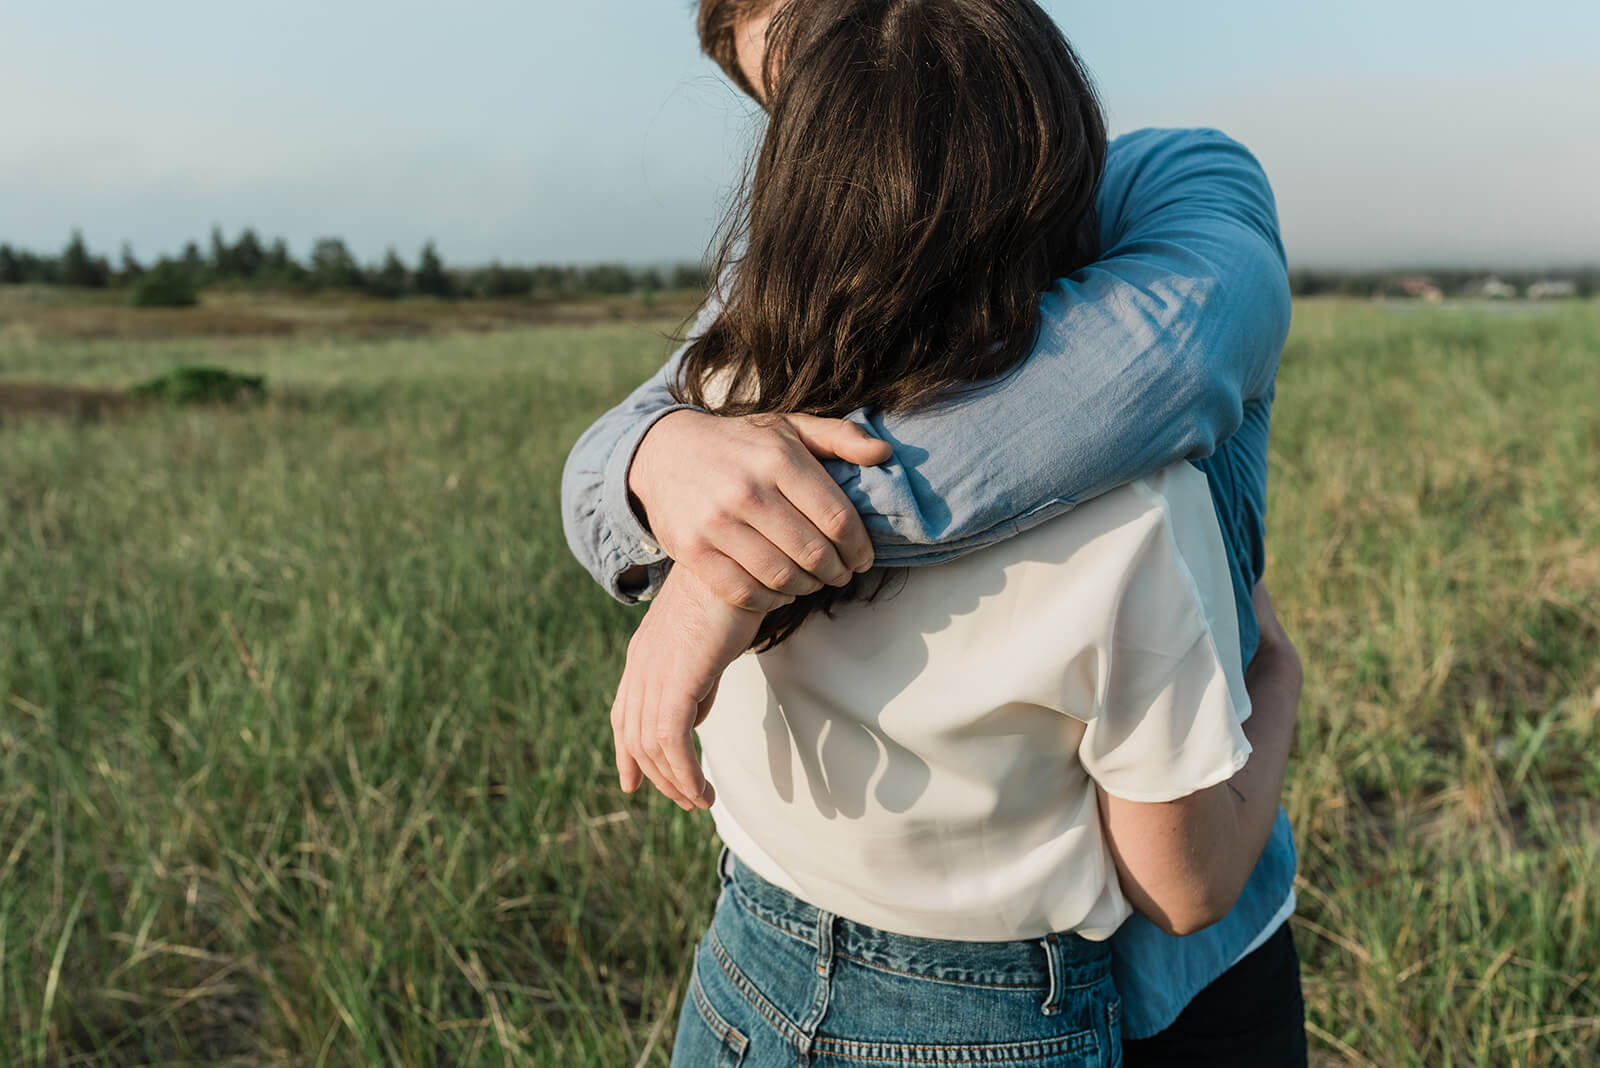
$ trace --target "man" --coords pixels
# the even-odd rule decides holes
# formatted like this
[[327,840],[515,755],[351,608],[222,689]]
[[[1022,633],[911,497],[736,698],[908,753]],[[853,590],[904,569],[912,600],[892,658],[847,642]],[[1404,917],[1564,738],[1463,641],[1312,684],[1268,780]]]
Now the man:
[[[692,699],[672,728],[646,729],[619,689],[619,772],[627,789],[646,775],[684,808],[704,807],[711,798],[693,758],[687,727],[708,709],[720,671],[747,643],[683,623],[698,597],[714,594],[753,616],[879,562],[910,566],[943,561],[1016,533],[1106,489],[1185,457],[1203,457],[1231,562],[1252,701],[1297,701],[1298,663],[1265,598],[1250,597],[1260,575],[1266,439],[1273,378],[1288,319],[1287,282],[1271,192],[1250,154],[1220,135],[1202,131],[1143,131],[1114,143],[1099,194],[1103,259],[1043,296],[1040,338],[1031,359],[1006,379],[931,409],[891,418],[860,412],[876,439],[851,422],[804,417],[721,419],[673,403],[666,385],[676,360],[585,433],[570,458],[562,491],[570,543],[587,568],[619,598],[634,602],[661,592],[630,648],[629,672],[652,671]],[[1199,934],[1176,940],[1135,916],[1114,942],[1126,1016],[1127,1063],[1290,1064],[1305,1060],[1297,963],[1284,921],[1292,909],[1293,845],[1282,814],[1250,883],[1227,919]],[[773,0],[701,0],[701,44],[744,90],[762,98],[765,26]],[[717,314],[713,298],[696,330]],[[825,471],[811,454],[832,458]]]

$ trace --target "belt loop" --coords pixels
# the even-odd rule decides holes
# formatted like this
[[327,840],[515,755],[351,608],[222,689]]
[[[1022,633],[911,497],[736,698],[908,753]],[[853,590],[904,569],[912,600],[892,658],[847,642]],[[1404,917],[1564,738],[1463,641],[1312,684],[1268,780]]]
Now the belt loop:
[[817,955],[814,967],[816,974],[816,993],[810,1008],[797,1025],[802,1034],[799,1045],[801,1056],[809,1056],[817,1031],[829,1005],[835,954],[834,942],[837,916],[818,908],[816,929],[817,943]]
[[1060,1002],[1065,984],[1065,962],[1059,946],[1059,939],[1057,933],[1050,933],[1041,941],[1046,957],[1046,969],[1049,979],[1049,986],[1045,1000],[1041,1007],[1042,1014],[1048,1016],[1056,1015],[1060,1009]]
[[819,977],[826,979],[831,973],[834,954],[834,915],[819,909],[817,921],[817,937],[818,953],[815,967]]

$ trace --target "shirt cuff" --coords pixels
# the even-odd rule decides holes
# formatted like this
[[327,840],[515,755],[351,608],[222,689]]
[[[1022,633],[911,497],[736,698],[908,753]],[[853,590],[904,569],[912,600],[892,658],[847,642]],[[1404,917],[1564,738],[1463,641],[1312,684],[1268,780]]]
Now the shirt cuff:
[[[608,459],[602,476],[601,503],[602,517],[611,543],[611,592],[619,599],[629,604],[649,600],[658,591],[672,562],[636,515],[629,501],[628,474],[638,448],[647,434],[662,417],[680,410],[706,411],[695,405],[676,404],[657,411],[631,429],[618,443]],[[648,573],[644,587],[621,587],[621,575],[634,566],[646,567]]]

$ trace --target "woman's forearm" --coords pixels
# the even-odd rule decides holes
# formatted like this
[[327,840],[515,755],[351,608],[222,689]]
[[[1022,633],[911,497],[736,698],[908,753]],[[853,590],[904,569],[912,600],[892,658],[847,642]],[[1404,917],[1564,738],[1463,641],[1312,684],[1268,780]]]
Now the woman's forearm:
[[[1270,601],[1266,601],[1261,644],[1245,675],[1253,712],[1242,728],[1253,749],[1248,763],[1227,782],[1237,822],[1232,839],[1235,860],[1230,866],[1232,878],[1223,889],[1229,908],[1242,890],[1271,833],[1280,804],[1289,753],[1293,743],[1302,677],[1298,655],[1271,615]],[[1258,585],[1255,599],[1258,617],[1263,615],[1264,590]]]

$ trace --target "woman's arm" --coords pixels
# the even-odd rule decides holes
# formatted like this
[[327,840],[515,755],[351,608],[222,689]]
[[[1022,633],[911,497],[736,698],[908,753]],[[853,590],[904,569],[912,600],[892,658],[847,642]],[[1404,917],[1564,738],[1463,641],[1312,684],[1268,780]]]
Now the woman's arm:
[[629,644],[626,663],[611,710],[615,756],[621,789],[631,794],[647,777],[663,794],[686,811],[711,806],[716,792],[705,778],[692,741],[692,730],[709,714],[722,673],[754,640],[765,613],[729,607],[686,568],[671,571]]
[[1253,750],[1246,765],[1229,780],[1173,801],[1138,804],[1099,790],[1104,833],[1115,860],[1123,893],[1135,908],[1168,934],[1187,935],[1219,921],[1232,909],[1268,839],[1276,817],[1295,728],[1302,678],[1299,656],[1276,618],[1265,584],[1257,584],[1252,597],[1261,629],[1260,646],[1245,676],[1253,711],[1242,729]]

